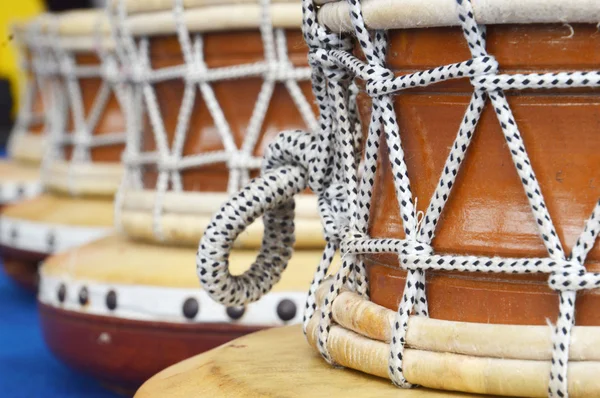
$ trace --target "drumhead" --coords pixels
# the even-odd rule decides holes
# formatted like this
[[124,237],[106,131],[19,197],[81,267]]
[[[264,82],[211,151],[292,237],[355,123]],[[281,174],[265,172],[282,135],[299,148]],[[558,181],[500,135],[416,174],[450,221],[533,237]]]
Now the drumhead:
[[[113,235],[108,237],[48,258],[42,266],[39,298],[42,303],[79,313],[149,321],[170,322],[232,322],[245,325],[269,326],[301,322],[306,296],[306,290],[312,278],[312,271],[306,265],[317,261],[321,255],[320,251],[298,251],[288,266],[288,270],[270,294],[259,301],[248,305],[238,319],[231,318],[231,310],[212,301],[199,287],[194,265],[195,249],[134,242],[121,235]],[[254,251],[239,250],[233,253],[230,259],[233,273],[239,274],[244,271],[255,255]],[[192,300],[199,309],[193,317],[184,308]],[[109,294],[115,298],[115,308],[107,307],[107,298]],[[82,305],[79,298],[82,290],[86,291],[87,301]],[[66,290],[66,295],[59,295],[59,290]]]

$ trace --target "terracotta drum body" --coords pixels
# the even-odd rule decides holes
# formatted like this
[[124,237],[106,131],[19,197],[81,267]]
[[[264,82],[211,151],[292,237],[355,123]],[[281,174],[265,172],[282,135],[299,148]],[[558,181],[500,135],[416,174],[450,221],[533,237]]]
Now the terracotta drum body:
[[47,114],[52,115],[46,127],[42,177],[45,193],[36,198],[5,207],[0,226],[0,241],[4,263],[7,271],[15,280],[33,290],[37,287],[37,264],[49,255],[103,236],[110,232],[113,222],[113,208],[112,199],[121,178],[120,157],[124,147],[125,127],[124,118],[117,100],[115,82],[107,78],[114,46],[108,37],[108,27],[102,13],[94,11],[76,11],[44,18],[43,29],[44,59],[39,62],[47,74]]
[[[301,8],[298,2],[276,1],[268,8],[251,1],[215,4],[187,0],[182,10],[169,1],[146,4],[126,0],[110,9],[121,69],[126,75],[128,132],[126,149],[123,156],[124,178],[115,200],[116,223],[121,233],[68,251],[47,260],[41,269],[40,302],[44,334],[50,347],[63,361],[109,384],[131,391],[154,373],[178,361],[258,329],[300,322],[312,273],[303,266],[318,261],[323,242],[315,196],[306,194],[298,202],[297,243],[298,255],[290,265],[290,272],[267,298],[247,306],[227,306],[214,303],[200,287],[194,261],[198,242],[216,209],[226,197],[259,172],[262,155],[278,131],[316,125],[306,48],[300,31]],[[231,259],[237,273],[243,272],[263,238],[262,227],[253,227],[240,238]]]
[[[600,384],[595,376],[600,370],[598,291],[600,284],[600,177],[599,36],[596,28],[600,7],[581,1],[558,9],[559,1],[535,2],[444,0],[417,2],[400,0],[346,1],[303,1],[303,32],[310,49],[313,87],[320,112],[319,127],[314,133],[283,132],[266,158],[262,176],[246,185],[217,211],[201,242],[197,260],[203,286],[216,302],[247,303],[260,298],[285,269],[285,259],[271,255],[274,250],[285,251],[285,243],[265,241],[252,270],[240,278],[232,277],[227,260],[234,238],[259,215],[274,220],[267,236],[287,236],[286,222],[294,214],[287,208],[297,194],[309,187],[319,195],[319,207],[328,243],[316,271],[306,307],[304,329],[309,342],[328,362],[390,379],[399,387],[423,386],[438,389],[511,396],[591,396],[600,394]],[[325,277],[338,249],[343,260],[335,277]],[[266,256],[274,262],[267,267],[259,267]]]
[[[600,194],[600,146],[600,136],[597,128],[600,118],[597,89],[550,90],[541,91],[525,90],[506,93],[529,155],[559,237],[567,253],[572,249]],[[545,250],[518,174],[515,169],[492,106],[488,104],[484,110],[445,209],[439,221],[432,246],[437,253],[510,257],[543,257]],[[558,294],[549,289],[545,275],[472,274],[433,271],[428,273],[428,297],[430,316],[434,318],[470,322],[545,325],[547,320],[558,317]],[[459,124],[470,99],[472,87],[465,79],[423,88],[408,89],[394,99],[405,152],[410,154],[407,164],[413,195],[418,198],[430,198],[435,190]],[[594,70],[600,63],[600,41],[595,39],[596,26],[581,24],[570,25],[548,24],[544,25],[503,25],[487,26],[487,50],[496,57],[504,73],[537,73],[544,71]],[[388,67],[399,74],[462,61],[470,54],[459,28],[431,28],[426,30],[412,29],[391,31],[389,35]],[[370,224],[370,235],[375,238],[404,237],[393,186],[393,177],[385,145],[380,151],[382,165],[376,180]],[[367,256],[372,301],[395,310],[402,295],[405,272],[397,270],[398,262],[394,256]],[[578,299],[576,324],[581,325],[600,325],[600,313],[594,304],[600,297],[596,291],[585,291]],[[600,270],[600,245],[597,241],[587,256],[586,268],[594,273]],[[368,120],[370,109],[369,97],[363,94],[359,99],[364,120]],[[427,211],[426,199],[418,203],[418,210]]]

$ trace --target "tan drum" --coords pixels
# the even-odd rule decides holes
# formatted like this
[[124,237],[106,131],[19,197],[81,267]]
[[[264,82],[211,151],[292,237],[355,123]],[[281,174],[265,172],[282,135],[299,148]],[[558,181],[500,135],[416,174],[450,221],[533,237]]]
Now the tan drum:
[[[324,243],[314,195],[305,194],[296,206],[296,256],[289,266],[289,274],[261,301],[245,306],[215,304],[199,286],[194,265],[196,245],[221,202],[259,172],[261,158],[268,144],[281,129],[302,129],[316,126],[306,47],[301,37],[301,3],[289,1],[262,2],[250,1],[216,2],[195,0],[173,5],[172,1],[141,2],[131,0],[110,7],[117,29],[116,44],[130,82],[127,145],[124,155],[125,177],[116,199],[117,225],[122,233],[48,258],[42,267],[39,298],[45,338],[52,350],[65,362],[119,388],[134,389],[154,373],[178,361],[258,329],[300,322],[312,273],[304,266],[319,260]],[[241,274],[264,238],[262,229],[254,227],[245,232],[231,258]],[[279,254],[289,258],[290,250]]]
[[117,98],[121,89],[118,83],[113,51],[114,46],[104,13],[96,11],[75,11],[44,18],[42,45],[48,45],[41,67],[52,73],[49,104],[52,122],[46,135],[48,147],[45,151],[42,170],[43,184],[46,192],[39,197],[5,207],[0,220],[0,245],[6,270],[16,281],[34,290],[36,284],[38,263],[49,254],[79,245],[110,233],[113,223],[113,207],[112,198],[119,185],[121,174],[120,159],[125,139],[125,123]]
[[[315,275],[304,328],[309,342],[329,363],[390,379],[401,388],[420,387],[509,396],[600,396],[600,314],[598,310],[600,245],[600,147],[598,93],[600,85],[600,36],[597,31],[600,3],[589,2],[465,0],[405,1],[388,0],[304,1],[304,25],[322,123],[318,135],[288,131],[278,138],[265,160],[271,167],[221,207],[201,240],[198,261],[203,286],[216,301],[242,305],[260,297],[285,268],[285,259],[274,263],[264,273],[233,277],[229,274],[227,257],[234,237],[258,215],[276,220],[267,234],[286,235],[276,222],[294,216],[285,207],[308,186],[319,193],[329,244]],[[338,248],[343,259],[340,271],[330,280],[322,277]],[[264,256],[289,246],[274,243],[261,249]],[[354,106],[360,111],[363,130],[355,120]],[[249,193],[267,191],[273,180],[276,187],[261,197]],[[357,150],[364,135],[364,151]]]
[[39,169],[43,154],[45,132],[50,128],[52,114],[49,110],[50,90],[53,63],[48,59],[50,50],[47,42],[43,40],[44,36],[43,32],[47,18],[41,16],[31,20],[14,24],[12,29],[14,41],[21,67],[20,100],[16,121],[10,136],[8,145],[9,159],[0,162],[0,206],[25,198],[32,197],[40,193],[42,188],[40,180]]

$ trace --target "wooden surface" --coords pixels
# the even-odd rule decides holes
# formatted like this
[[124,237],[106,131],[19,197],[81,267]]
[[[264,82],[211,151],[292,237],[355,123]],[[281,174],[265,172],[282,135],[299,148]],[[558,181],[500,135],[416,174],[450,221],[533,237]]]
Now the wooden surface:
[[[547,90],[507,92],[507,96],[559,238],[566,252],[570,252],[600,196],[600,138],[597,127],[600,122],[598,89]],[[516,257],[548,256],[495,113],[488,100],[437,227],[432,245],[436,253]],[[558,295],[547,287],[547,275],[520,275],[443,272],[427,272],[430,282],[427,287],[430,315],[435,318],[484,323],[546,324],[546,319],[555,320],[558,314]],[[418,210],[425,211],[436,187],[473,91],[467,78],[404,91],[393,97],[413,196],[418,199]],[[600,59],[600,38],[594,25],[572,25],[573,31],[561,24],[548,25],[509,25],[488,27],[487,49],[498,60],[502,73],[524,73],[596,69]],[[459,28],[391,30],[388,64],[398,75],[470,59],[468,48]],[[371,208],[370,235],[374,238],[404,238],[386,144],[380,146],[380,166],[376,176]],[[405,271],[399,270],[396,255],[368,255],[372,300],[395,311],[402,296]],[[577,324],[599,325],[598,309],[600,294],[586,291],[577,302]],[[586,266],[589,271],[600,271],[600,243],[596,242],[588,256]],[[359,98],[362,120],[369,120],[370,100],[364,93]]]
[[[111,283],[125,285],[159,286],[173,288],[199,288],[198,278],[196,274],[195,259],[197,248],[189,247],[179,247],[135,242],[118,235],[114,235],[52,256],[43,265],[44,274],[57,277],[68,275],[69,280],[85,280],[100,283]],[[281,281],[274,286],[273,291],[303,291],[308,289],[315,269],[322,255],[320,250],[300,251],[295,253],[282,276]],[[256,250],[239,250],[233,252],[230,259],[230,267],[232,274],[239,274],[246,270],[256,257]]]
[[79,198],[49,194],[43,194],[35,198],[19,202],[15,204],[4,206],[2,213],[4,216],[33,222],[46,223],[74,226],[89,226],[87,227],[104,226],[109,227],[113,225],[113,201],[105,199]]
[[146,382],[136,393],[135,398],[175,397],[179,398],[214,397],[346,397],[350,396],[363,397],[392,397],[397,398],[428,397],[471,397],[475,395],[451,393],[423,389],[403,390],[396,388],[387,380],[365,375],[353,370],[332,368],[308,345],[299,326],[291,326],[258,332],[238,339],[203,354],[191,358],[168,368],[157,374]]

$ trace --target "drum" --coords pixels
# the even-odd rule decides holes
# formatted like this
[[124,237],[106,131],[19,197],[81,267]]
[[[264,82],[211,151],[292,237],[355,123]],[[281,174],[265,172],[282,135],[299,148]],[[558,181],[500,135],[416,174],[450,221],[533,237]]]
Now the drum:
[[95,11],[78,11],[47,17],[43,26],[45,38],[39,42],[45,50],[43,63],[40,67],[52,74],[49,85],[51,122],[46,135],[48,146],[43,160],[42,175],[45,193],[36,198],[4,207],[0,222],[0,246],[2,250],[2,261],[8,274],[18,282],[34,290],[37,283],[37,264],[50,254],[96,239],[109,233],[113,224],[113,210],[112,197],[119,186],[121,171],[119,163],[125,140],[125,123],[117,98],[118,87],[113,60],[114,43],[110,39],[110,32],[103,13]]
[[[310,57],[322,124],[317,135],[289,131],[281,135],[268,153],[264,174],[224,204],[201,240],[197,262],[203,286],[215,300],[241,305],[259,297],[285,267],[285,258],[271,265],[269,275],[230,277],[227,260],[231,240],[258,214],[281,221],[294,215],[283,206],[308,186],[318,192],[329,248],[317,270],[305,316],[305,331],[310,344],[330,363],[391,379],[399,388],[422,386],[439,389],[512,396],[594,396],[600,394],[599,372],[600,292],[600,185],[600,148],[598,94],[600,81],[597,25],[600,6],[586,2],[556,3],[481,1],[355,1],[305,1],[304,6],[304,35],[311,49]],[[335,278],[322,278],[336,248],[344,260]],[[281,190],[254,197],[247,192],[265,191],[274,179]],[[364,131],[351,110],[356,103]],[[355,149],[365,134],[364,153]],[[275,223],[267,234],[282,233]]]
[[0,182],[0,206],[25,198],[32,197],[41,192],[39,168],[43,154],[44,132],[49,128],[51,113],[46,111],[48,107],[44,100],[49,101],[50,79],[48,54],[49,48],[42,39],[45,17],[39,17],[29,21],[15,24],[12,29],[14,41],[21,67],[20,98],[16,120],[8,142],[9,160],[3,160],[0,164],[0,174],[2,178]]
[[[193,266],[197,242],[221,202],[259,171],[262,155],[273,136],[282,129],[298,129],[316,125],[305,46],[301,34],[301,3],[286,1],[273,2],[235,1],[227,4],[202,1],[180,2],[140,2],[131,0],[109,6],[116,26],[116,42],[129,82],[127,143],[123,158],[125,175],[116,199],[116,221],[120,234],[50,257],[41,268],[39,297],[43,332],[52,352],[74,368],[87,372],[115,388],[130,390],[164,367],[257,329],[300,322],[312,271],[303,267],[320,259],[323,242],[315,195],[304,194],[298,202],[296,253],[287,276],[261,301],[245,306],[214,304],[199,287]],[[287,239],[283,236],[263,236],[261,228],[252,228],[238,241],[231,260],[241,274],[262,240]],[[274,254],[289,257],[290,249]]]

